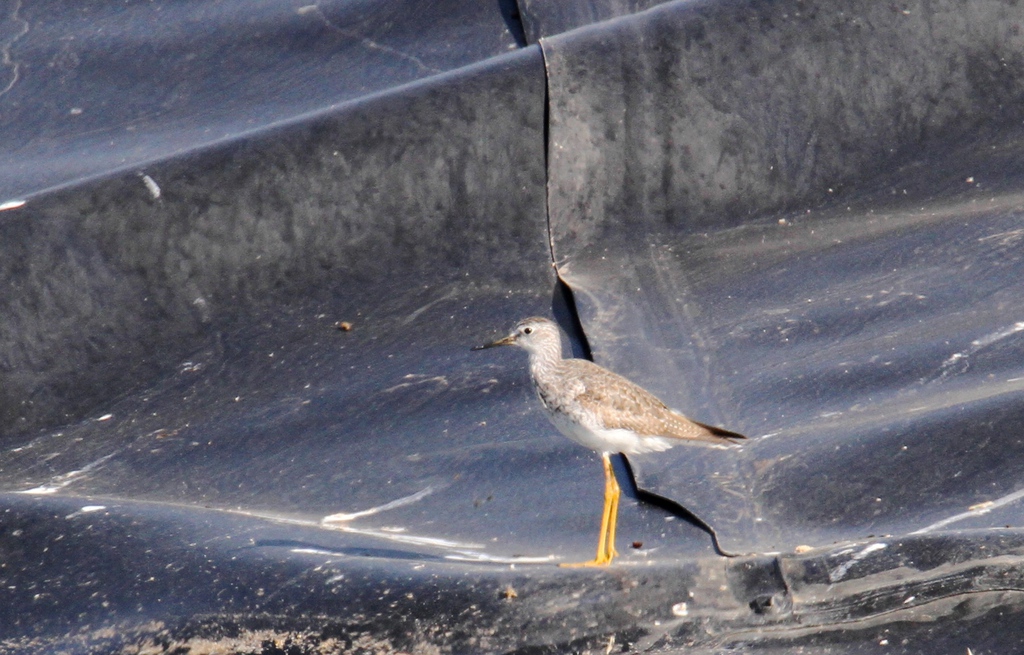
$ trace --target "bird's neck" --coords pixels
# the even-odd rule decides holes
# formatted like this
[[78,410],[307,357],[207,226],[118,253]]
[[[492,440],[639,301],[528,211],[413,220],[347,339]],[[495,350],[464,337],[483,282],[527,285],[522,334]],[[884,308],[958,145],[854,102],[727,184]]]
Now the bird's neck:
[[561,346],[561,342],[555,342],[544,344],[538,348],[531,350],[529,354],[529,365],[534,379],[539,379],[544,377],[545,372],[550,372],[554,370],[562,359]]

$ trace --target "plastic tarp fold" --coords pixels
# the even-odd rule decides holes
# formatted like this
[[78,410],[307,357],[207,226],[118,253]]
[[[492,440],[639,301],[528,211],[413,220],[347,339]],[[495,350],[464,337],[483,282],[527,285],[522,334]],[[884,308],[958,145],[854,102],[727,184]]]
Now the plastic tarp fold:
[[[1010,652],[1020,649],[1021,561],[1021,224],[1022,10],[1011,2],[877,4],[868,2],[466,3],[82,3],[70,10],[17,4],[4,15],[0,95],[0,461],[0,645],[16,652],[295,652],[724,652]],[[469,352],[527,315],[555,313],[606,364],[695,418],[746,433],[750,443],[732,452],[687,447],[628,460],[642,497],[623,499],[617,562],[607,570],[563,570],[553,565],[592,555],[602,481],[597,457],[555,434],[532,397],[522,352]],[[684,510],[707,522],[733,557],[720,556]]]
[[[1013,26],[1019,18],[1017,7],[984,2],[968,14],[957,3],[903,11],[872,3],[802,5],[742,2],[669,4],[631,18],[543,39],[551,103],[549,205],[558,273],[573,287],[596,360],[630,376],[693,417],[755,437],[742,453],[683,449],[633,458],[639,486],[681,503],[714,525],[726,551],[764,552],[879,534],[906,534],[1017,492],[1024,441],[1021,428],[1021,257],[1012,244],[1021,221],[1019,149],[1024,68]],[[963,524],[977,527],[1019,523],[1020,505]]]

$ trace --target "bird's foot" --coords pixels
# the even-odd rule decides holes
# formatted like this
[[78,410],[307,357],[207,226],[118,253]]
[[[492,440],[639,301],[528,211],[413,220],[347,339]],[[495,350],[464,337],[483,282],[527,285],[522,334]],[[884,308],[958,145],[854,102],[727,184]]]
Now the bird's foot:
[[597,567],[606,567],[610,565],[612,559],[595,559],[587,562],[569,563],[561,563],[557,566],[561,568],[574,568]]
[[594,559],[586,562],[568,563],[560,563],[558,567],[565,568],[605,567],[610,565],[614,557],[615,557],[619,554],[613,548],[610,553],[606,553],[599,555]]

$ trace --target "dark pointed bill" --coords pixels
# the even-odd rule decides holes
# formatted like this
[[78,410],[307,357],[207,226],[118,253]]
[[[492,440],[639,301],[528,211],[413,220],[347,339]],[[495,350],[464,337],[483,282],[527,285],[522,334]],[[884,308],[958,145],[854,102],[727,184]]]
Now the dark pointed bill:
[[474,351],[496,347],[510,345],[514,344],[515,340],[515,335],[510,335],[508,336],[487,344],[476,346],[471,349]]

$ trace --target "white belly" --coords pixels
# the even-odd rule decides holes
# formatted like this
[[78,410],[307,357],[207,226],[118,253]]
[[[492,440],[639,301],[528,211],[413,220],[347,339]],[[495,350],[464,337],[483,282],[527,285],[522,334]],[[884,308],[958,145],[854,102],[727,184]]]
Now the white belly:
[[590,428],[571,420],[566,414],[547,411],[549,418],[559,431],[570,439],[590,449],[604,453],[613,453],[636,454],[666,450],[677,444],[679,440],[663,437],[641,436],[629,430],[617,429]]

